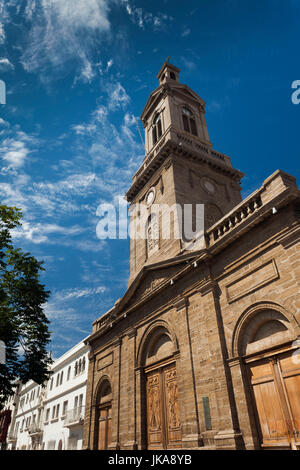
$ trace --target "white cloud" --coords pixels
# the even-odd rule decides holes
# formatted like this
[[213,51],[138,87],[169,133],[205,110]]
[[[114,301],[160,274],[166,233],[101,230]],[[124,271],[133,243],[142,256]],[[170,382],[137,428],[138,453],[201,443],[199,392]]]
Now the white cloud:
[[86,58],[83,59],[83,64],[80,73],[80,75],[75,78],[74,83],[81,81],[85,83],[90,83],[94,78],[96,74],[93,64]]
[[5,0],[0,0],[0,44],[3,44],[5,41],[6,37],[3,23],[6,19],[6,9]]
[[5,36],[4,27],[2,23],[0,23],[0,44],[3,44],[5,41]]
[[39,141],[34,137],[29,135],[21,131],[16,131],[14,134],[11,130],[12,137],[8,137],[4,138],[1,144],[0,151],[0,157],[3,161],[5,165],[2,169],[4,173],[8,170],[21,168],[24,164],[29,154],[36,150],[32,147],[36,145]]
[[[5,58],[1,57],[3,58],[0,58],[0,71],[3,72],[14,69],[14,65],[8,60],[10,59]],[[0,30],[0,38],[1,36],[1,28]]]
[[113,59],[111,58],[107,63],[106,71],[107,71],[112,67],[113,63]]
[[190,28],[185,28],[182,33],[181,36],[184,37],[188,36],[191,32]]
[[128,105],[130,101],[130,97],[127,95],[126,91],[122,85],[118,82],[109,87],[108,91],[109,95],[109,102],[108,104],[109,108],[113,110],[119,108],[121,105],[122,107]]
[[196,63],[191,60],[187,59],[187,58],[183,56],[182,55],[181,60],[183,63],[185,68],[191,71],[192,69],[193,71],[196,67]]
[[99,286],[95,288],[84,288],[66,289],[56,293],[54,296],[54,300],[57,301],[67,301],[71,299],[76,299],[93,295],[103,294],[108,289],[104,286]]
[[134,5],[128,0],[121,0],[121,2],[124,6],[132,22],[138,25],[140,29],[145,29],[146,26],[150,26],[155,30],[159,30],[165,27],[167,21],[171,21],[174,19],[168,15],[163,13],[159,13],[155,15],[150,12],[145,11],[141,8]]
[[9,127],[9,123],[3,119],[1,117],[0,119],[0,126]]
[[76,60],[79,66],[80,75],[76,78],[88,81],[92,80],[94,73],[93,66],[89,58],[90,52],[94,50],[95,44],[101,40],[101,35],[110,31],[110,23],[108,17],[111,0],[42,0],[38,3],[34,0],[27,0],[27,6],[25,11],[27,20],[32,24],[28,36],[28,42],[23,53],[21,61],[26,71],[40,73],[41,80],[48,81],[52,78],[46,73],[50,66],[52,72],[58,72],[66,67],[69,61]]
[[53,234],[57,234],[65,236],[72,236],[80,234],[85,230],[78,226],[64,227],[56,224],[42,223],[33,224],[27,221],[22,220],[22,226],[18,228],[11,231],[13,238],[18,239],[25,239],[36,244],[50,242],[49,235]]

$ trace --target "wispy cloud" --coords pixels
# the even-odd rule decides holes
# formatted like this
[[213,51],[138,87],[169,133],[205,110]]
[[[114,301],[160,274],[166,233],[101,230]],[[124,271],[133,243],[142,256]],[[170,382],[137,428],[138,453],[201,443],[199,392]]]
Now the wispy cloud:
[[[4,72],[15,69],[14,68],[14,65],[10,62],[8,58],[2,58],[4,57],[0,58],[0,71],[3,72]],[[0,29],[0,41],[1,39],[1,27]]]
[[184,29],[181,34],[182,37],[186,37],[190,35],[191,31],[189,27],[188,29],[187,27],[185,28]]
[[21,227],[17,229],[11,231],[13,238],[20,239],[25,239],[36,244],[50,242],[49,235],[56,234],[62,235],[65,237],[72,236],[80,234],[84,232],[84,228],[77,226],[70,226],[66,227],[57,225],[58,224],[40,223],[34,224],[25,220],[24,220]]
[[[29,154],[33,153],[36,149],[38,145],[38,139],[34,136],[32,136],[20,130],[18,126],[13,129],[8,129],[6,132],[6,136],[2,134],[3,139],[1,144],[0,151],[0,157],[2,160],[4,165],[2,168],[2,173],[20,168],[24,166],[27,158]],[[0,125],[1,124],[5,125],[5,121],[1,121]]]
[[[80,72],[78,78],[89,82],[94,76],[93,66],[89,56],[96,44],[100,43],[103,34],[108,33],[110,29],[110,23],[108,17],[111,0],[42,0],[38,3],[34,0],[27,0],[25,12],[27,22],[30,26],[28,36],[28,40],[21,58],[21,62],[26,71],[39,73],[43,81],[49,81],[54,72],[59,73],[71,61],[75,61]],[[51,69],[51,75],[46,73]]]
[[145,29],[146,26],[150,26],[155,30],[159,30],[165,27],[167,23],[173,20],[172,16],[160,12],[156,14],[146,11],[143,8],[137,7],[131,2],[128,0],[121,0],[121,2],[124,6],[132,22],[138,25],[141,29]]
[[129,104],[130,100],[130,99],[121,83],[117,82],[108,88],[109,100],[108,107],[113,110],[114,110],[121,107],[124,107]]

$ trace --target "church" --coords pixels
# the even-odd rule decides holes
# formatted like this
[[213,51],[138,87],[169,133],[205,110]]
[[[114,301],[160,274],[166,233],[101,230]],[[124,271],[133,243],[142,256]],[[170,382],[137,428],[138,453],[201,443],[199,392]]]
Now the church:
[[[159,85],[150,95],[141,116],[145,134],[146,155],[126,194],[130,207],[143,207],[148,215],[144,222],[145,237],[130,237],[130,276],[127,290],[108,312],[94,321],[91,334],[85,341],[90,347],[83,448],[88,449],[134,450],[175,449],[300,449],[300,194],[295,177],[278,169],[266,179],[257,190],[242,201],[241,180],[244,175],[232,166],[230,158],[214,149],[210,140],[205,117],[205,102],[198,94],[180,81],[180,70],[167,60],[157,74]],[[185,205],[204,206],[203,234],[201,238],[180,236],[163,237],[162,218],[167,207],[175,208],[170,217],[172,229],[177,222],[176,209]],[[131,211],[131,218],[136,220],[140,215],[139,211]],[[156,214],[152,207],[164,207]]]

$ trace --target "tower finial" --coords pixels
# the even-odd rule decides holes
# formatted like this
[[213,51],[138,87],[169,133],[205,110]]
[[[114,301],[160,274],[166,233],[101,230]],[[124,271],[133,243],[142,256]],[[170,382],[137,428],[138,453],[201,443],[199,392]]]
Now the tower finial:
[[168,63],[169,63],[170,57],[171,56],[168,56],[165,62]]

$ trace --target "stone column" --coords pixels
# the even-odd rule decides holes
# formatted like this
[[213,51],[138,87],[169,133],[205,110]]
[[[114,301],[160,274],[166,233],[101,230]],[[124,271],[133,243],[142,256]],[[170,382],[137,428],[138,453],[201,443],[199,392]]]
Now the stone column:
[[146,438],[145,434],[146,430],[146,424],[145,420],[146,414],[144,409],[145,397],[145,393],[143,379],[143,370],[140,366],[135,369],[136,394],[136,440],[138,449],[146,449]]
[[217,449],[239,449],[244,448],[244,445],[238,422],[236,405],[234,397],[231,375],[227,362],[228,356],[221,312],[218,297],[218,287],[215,281],[208,279],[206,283],[199,289],[203,299],[202,308],[204,309],[206,321],[206,332],[212,371],[214,392],[216,403],[216,408],[218,411],[218,431],[214,437],[215,445]]
[[125,442],[124,447],[129,450],[133,449],[137,449],[137,439],[136,416],[136,376],[135,372],[136,360],[136,329],[132,328],[127,334],[127,358],[126,362],[127,374],[126,373],[127,382],[124,388],[124,393],[126,393],[127,411],[126,409],[127,429],[127,438]]
[[121,404],[120,400],[121,378],[121,363],[122,341],[122,337],[118,337],[113,343],[112,345],[114,349],[114,360],[113,383],[113,387],[112,394],[113,392],[112,413],[112,428],[111,430],[112,434],[111,443],[108,450],[120,450],[120,410]]
[[250,384],[247,379],[246,374],[245,366],[242,362],[241,358],[236,357],[228,360],[229,366],[230,367],[232,380],[240,427],[242,431],[245,444],[246,450],[260,449],[259,439],[257,433],[252,401],[250,393]]
[[94,393],[94,387],[95,367],[96,359],[94,354],[91,351],[89,354],[89,365],[87,385],[86,396],[86,403],[84,425],[83,449],[88,449],[92,450],[94,447],[95,422],[95,418]]

